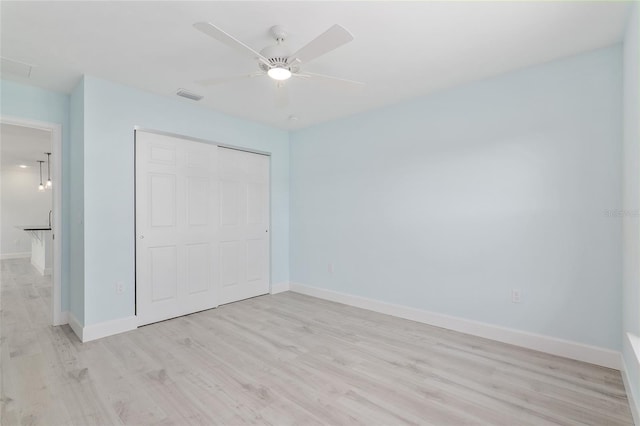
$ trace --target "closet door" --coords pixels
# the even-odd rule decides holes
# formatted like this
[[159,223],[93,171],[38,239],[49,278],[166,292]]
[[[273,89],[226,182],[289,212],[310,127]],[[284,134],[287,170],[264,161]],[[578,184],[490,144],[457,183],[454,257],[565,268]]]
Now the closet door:
[[136,131],[136,303],[139,326],[215,307],[218,305],[218,239],[217,230],[219,219],[217,161],[218,150],[216,146],[158,134]]
[[231,302],[269,293],[269,156],[218,147],[219,191],[219,224],[220,304]]

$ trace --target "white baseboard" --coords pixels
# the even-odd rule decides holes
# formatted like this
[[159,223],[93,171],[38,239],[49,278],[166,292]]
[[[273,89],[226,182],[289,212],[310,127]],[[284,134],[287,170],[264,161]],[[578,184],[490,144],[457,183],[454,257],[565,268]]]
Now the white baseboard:
[[464,333],[526,348],[619,370],[621,366],[621,356],[619,352],[608,349],[543,335],[466,319],[384,302],[367,298],[305,285],[297,283],[290,283],[291,291],[356,307]]
[[44,276],[46,271],[44,268],[37,264],[32,261],[31,264],[38,272],[40,275]]
[[634,425],[640,425],[640,410],[639,406],[640,400],[638,400],[634,394],[633,390],[630,385],[630,381],[631,379],[628,375],[628,371],[625,364],[624,360],[622,360],[621,374],[626,392],[629,405],[634,423]]
[[28,258],[31,256],[31,252],[19,252],[17,253],[5,253],[0,255],[0,260],[18,259],[23,258]]
[[276,294],[291,290],[290,289],[290,285],[289,282],[282,282],[280,283],[276,283],[271,285],[271,294]]
[[138,325],[138,320],[136,316],[132,316],[120,319],[103,322],[86,326],[82,326],[72,313],[68,313],[68,317],[70,326],[83,343],[136,329]]
[[[635,394],[634,389],[630,384],[639,381],[640,377],[633,378],[629,376],[630,372],[625,359],[623,357],[621,372],[630,408],[633,416],[634,424],[640,426],[640,395]],[[635,369],[631,369],[634,371],[640,372],[640,338],[636,335],[627,332],[625,335],[626,342],[624,343],[629,345],[635,355],[635,359],[628,361],[635,362]]]
[[129,331],[134,330],[138,327],[138,320],[136,316],[132,316],[124,318],[103,322],[86,326],[83,329],[83,334],[82,341],[87,342],[109,336]]

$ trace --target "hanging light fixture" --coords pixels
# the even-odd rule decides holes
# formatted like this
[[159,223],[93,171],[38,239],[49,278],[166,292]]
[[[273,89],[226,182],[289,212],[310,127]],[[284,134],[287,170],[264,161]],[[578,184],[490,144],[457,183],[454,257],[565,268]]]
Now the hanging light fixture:
[[44,186],[42,182],[42,163],[44,163],[44,161],[42,160],[38,160],[40,173],[40,182],[38,188],[39,191],[44,191]]
[[50,159],[51,153],[49,152],[45,152],[45,153],[47,156],[47,174],[48,178],[46,183],[46,187],[49,188],[53,187],[52,186],[51,176],[50,171]]

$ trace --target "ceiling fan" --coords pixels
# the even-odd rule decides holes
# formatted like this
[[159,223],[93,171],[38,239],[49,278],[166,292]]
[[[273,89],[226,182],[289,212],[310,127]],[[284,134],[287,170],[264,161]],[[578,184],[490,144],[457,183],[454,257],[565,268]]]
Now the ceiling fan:
[[[301,66],[353,40],[353,36],[344,28],[339,25],[334,25],[291,55],[284,42],[288,34],[282,26],[276,25],[270,29],[270,33],[276,39],[276,44],[267,47],[258,52],[213,24],[208,22],[199,22],[193,25],[199,31],[235,49],[253,57],[257,62],[259,72],[202,80],[195,82],[205,86],[214,85],[240,79],[267,75],[278,83],[278,88],[284,88],[283,82],[292,77],[320,80],[326,82],[354,86],[363,86],[361,82],[308,72],[301,72]],[[280,90],[281,96],[286,94]]]

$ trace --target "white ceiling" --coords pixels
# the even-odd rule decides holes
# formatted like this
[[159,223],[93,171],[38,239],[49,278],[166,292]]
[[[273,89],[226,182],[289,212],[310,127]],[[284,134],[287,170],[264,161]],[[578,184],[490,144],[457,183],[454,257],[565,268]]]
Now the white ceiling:
[[[298,128],[382,106],[486,77],[617,43],[621,40],[630,4],[621,2],[401,2],[397,1],[275,2],[148,1],[138,2],[21,2],[1,1],[1,53],[3,57],[34,65],[30,78],[4,72],[1,77],[68,93],[84,73],[172,97],[177,88],[185,88],[204,95],[201,105],[229,114],[285,128]],[[258,51],[274,42],[267,30],[275,24],[284,25],[290,33],[287,43],[293,52],[337,22],[355,36],[354,41],[305,65],[303,70],[366,82],[361,90],[345,90],[320,82],[297,79],[287,80],[290,102],[287,107],[275,107],[275,83],[265,76],[206,88],[194,84],[196,80],[257,71],[256,61],[204,35],[191,26],[197,21],[211,21]],[[286,120],[292,114],[299,117],[298,121]]]
[[[39,166],[37,160],[47,160],[46,152],[51,152],[51,132],[49,131],[2,123],[0,126],[0,164],[2,168],[7,167],[16,168],[20,165],[27,165],[29,169],[38,169]],[[43,165],[43,171],[46,177],[46,162]]]

